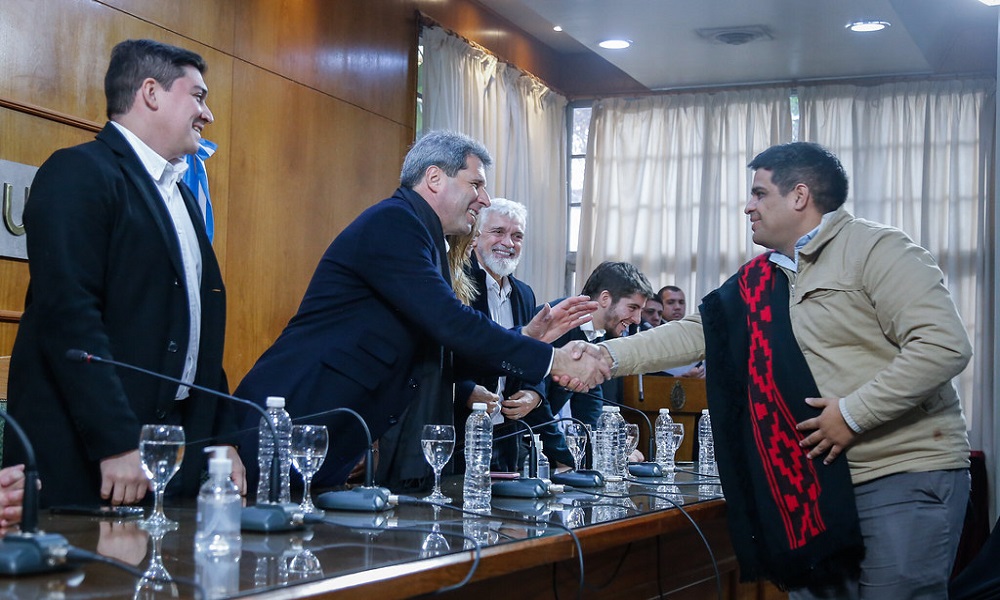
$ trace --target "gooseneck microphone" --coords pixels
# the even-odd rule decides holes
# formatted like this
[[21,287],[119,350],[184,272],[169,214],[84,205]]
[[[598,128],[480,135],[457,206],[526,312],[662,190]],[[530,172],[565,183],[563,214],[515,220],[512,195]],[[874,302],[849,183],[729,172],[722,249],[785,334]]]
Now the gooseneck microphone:
[[531,498],[538,498],[551,495],[552,491],[548,482],[538,478],[537,467],[538,450],[532,427],[520,420],[511,421],[526,429],[530,438],[528,462],[528,477],[509,480],[494,481],[491,486],[493,495],[500,497]]
[[66,560],[71,547],[65,537],[58,534],[46,533],[38,530],[38,473],[35,454],[28,438],[18,423],[7,412],[0,412],[0,416],[17,436],[24,450],[25,457],[24,486],[22,501],[22,520],[19,533],[6,534],[0,542],[0,575],[15,576],[51,572],[69,568],[73,565]]
[[370,512],[378,512],[392,507],[398,502],[387,488],[379,487],[374,484],[374,460],[373,441],[369,427],[360,414],[352,409],[344,407],[339,407],[301,417],[292,420],[301,420],[341,412],[348,413],[358,420],[365,432],[367,443],[365,462],[365,481],[363,486],[349,489],[326,492],[316,496],[315,505],[325,509],[336,510]]
[[[257,532],[288,531],[303,528],[303,516],[277,503],[279,491],[275,484],[280,481],[280,464],[276,452],[271,457],[271,472],[268,502],[262,504],[258,498],[258,505],[243,508],[241,514],[241,530]],[[94,355],[79,349],[71,349],[66,352],[66,358],[74,362],[93,363],[102,363],[141,373],[162,380],[181,385],[224,399],[251,407],[262,415],[275,442],[273,447],[277,448],[277,433],[273,423],[264,409],[255,403],[197,384],[184,382],[180,379],[127,363]]]

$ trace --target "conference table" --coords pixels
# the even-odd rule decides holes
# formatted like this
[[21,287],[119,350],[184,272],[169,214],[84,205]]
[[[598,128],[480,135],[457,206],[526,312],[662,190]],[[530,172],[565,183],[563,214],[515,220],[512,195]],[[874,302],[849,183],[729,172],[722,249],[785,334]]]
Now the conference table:
[[[138,526],[138,519],[113,519],[41,513],[40,529],[64,535],[73,546],[104,557],[105,562],[88,562],[63,571],[39,575],[0,578],[0,598],[208,598],[252,596],[256,598],[407,598],[433,595],[437,598],[698,598],[761,598],[759,587],[738,584],[737,568],[725,526],[726,505],[716,480],[697,475],[690,463],[681,463],[672,478],[635,479],[601,488],[583,488],[537,499],[494,497],[489,514],[475,515],[461,512],[461,478],[444,478],[444,493],[454,499],[448,506],[429,505],[416,497],[405,497],[399,505],[379,513],[327,511],[323,520],[293,532],[242,533],[240,553],[209,560],[194,553],[195,507],[166,504],[166,515],[180,523],[177,529],[153,536]],[[162,568],[171,581],[141,576],[153,567]]]

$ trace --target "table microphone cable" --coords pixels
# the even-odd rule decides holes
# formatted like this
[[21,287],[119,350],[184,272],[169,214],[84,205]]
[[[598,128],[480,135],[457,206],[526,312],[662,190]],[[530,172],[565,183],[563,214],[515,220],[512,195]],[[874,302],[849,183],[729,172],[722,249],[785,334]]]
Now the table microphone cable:
[[[697,523],[683,507],[683,506],[672,499],[666,496],[646,491],[641,491],[637,494],[664,500],[680,511],[691,524],[703,543],[709,555],[715,576],[718,600],[722,600],[723,596],[722,591],[722,580],[717,560],[711,547],[701,528]],[[618,495],[595,492],[591,490],[583,488],[572,488],[574,491],[599,497],[618,499],[627,498],[631,495]],[[653,486],[658,484],[649,483],[633,480],[629,480],[635,483],[644,486]],[[660,565],[658,560],[657,567],[658,576],[657,579],[658,589],[660,586]],[[571,486],[567,486],[568,491]],[[659,549],[659,542],[657,546]]]

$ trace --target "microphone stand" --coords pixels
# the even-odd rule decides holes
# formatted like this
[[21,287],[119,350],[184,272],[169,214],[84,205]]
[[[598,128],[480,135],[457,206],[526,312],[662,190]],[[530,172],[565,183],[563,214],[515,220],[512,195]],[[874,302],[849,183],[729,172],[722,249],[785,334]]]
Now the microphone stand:
[[532,427],[520,420],[511,421],[523,427],[528,431],[530,438],[530,443],[528,459],[528,477],[509,480],[494,481],[491,486],[492,494],[501,497],[528,498],[539,498],[552,495],[553,491],[562,491],[552,489],[549,483],[537,477],[537,462],[538,452]]
[[22,520],[19,533],[6,534],[0,542],[0,575],[14,576],[52,572],[69,568],[73,566],[66,558],[72,548],[64,536],[38,530],[38,474],[35,454],[26,434],[14,418],[5,412],[0,412],[0,416],[17,436],[25,452],[24,491],[22,501]]
[[293,506],[285,506],[277,502],[279,491],[275,483],[280,481],[280,464],[277,454],[277,433],[273,423],[264,409],[256,403],[193,383],[187,383],[179,379],[134,365],[94,355],[78,349],[71,349],[66,352],[66,358],[74,362],[93,363],[102,363],[141,373],[149,376],[181,385],[224,399],[251,407],[263,416],[274,442],[275,451],[271,457],[270,468],[271,472],[268,502],[264,503],[259,502],[256,506],[243,507],[241,514],[241,529],[245,531],[261,532],[286,531],[303,528],[303,515],[295,511]]

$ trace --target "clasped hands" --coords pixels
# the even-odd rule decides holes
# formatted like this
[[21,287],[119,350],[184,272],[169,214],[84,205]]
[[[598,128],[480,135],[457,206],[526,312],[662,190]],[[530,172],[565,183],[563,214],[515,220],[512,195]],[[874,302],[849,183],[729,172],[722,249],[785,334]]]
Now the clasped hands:
[[579,392],[591,389],[611,378],[612,358],[606,349],[600,346],[581,341],[576,341],[555,350],[551,375],[553,380],[560,385],[570,390]]

